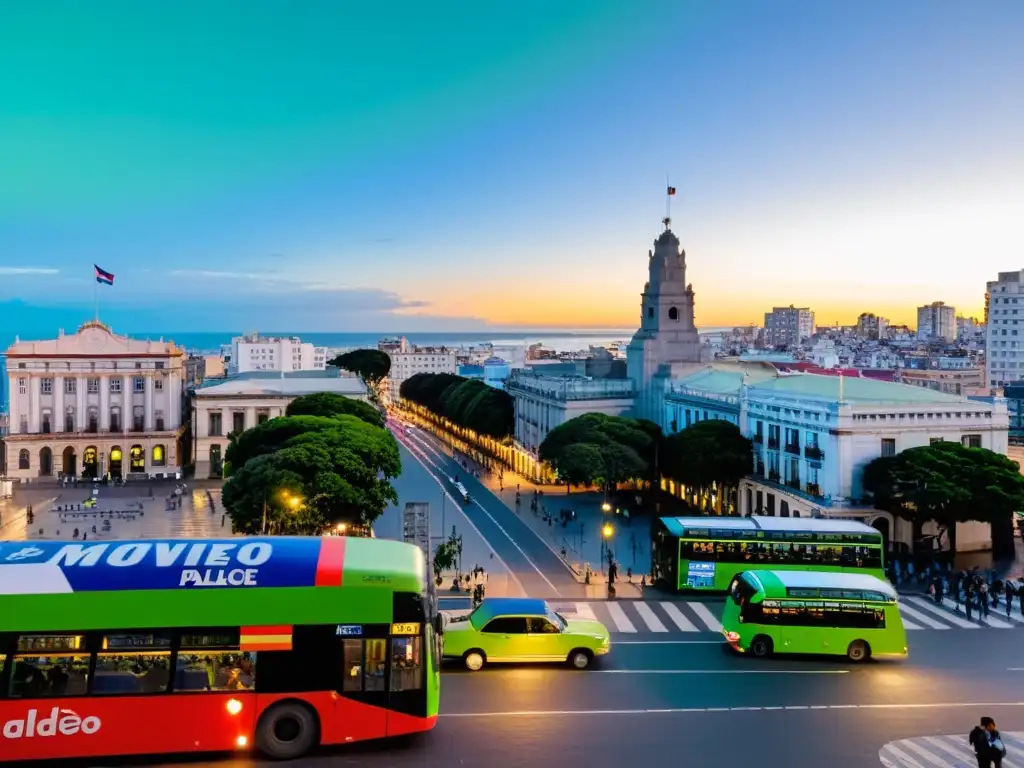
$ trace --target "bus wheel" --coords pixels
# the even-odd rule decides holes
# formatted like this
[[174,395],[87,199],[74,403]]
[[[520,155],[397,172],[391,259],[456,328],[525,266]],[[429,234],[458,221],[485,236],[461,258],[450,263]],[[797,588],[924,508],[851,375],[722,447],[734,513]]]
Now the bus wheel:
[[762,635],[757,635],[752,641],[749,647],[750,654],[758,658],[765,658],[771,655],[773,651],[773,643],[770,637]]
[[589,666],[592,660],[591,653],[585,649],[575,649],[568,655],[568,662],[574,669],[583,670]]
[[316,716],[309,708],[296,702],[283,702],[273,706],[262,715],[257,726],[256,737],[256,746],[259,751],[273,759],[283,760],[296,758],[306,753],[319,743],[319,729]]
[[464,656],[464,662],[467,669],[471,671],[479,671],[484,666],[485,660],[483,653],[480,651],[475,650],[467,652]]
[[870,649],[867,643],[861,640],[855,640],[849,645],[847,652],[847,656],[850,661],[857,662],[865,661],[870,655]]

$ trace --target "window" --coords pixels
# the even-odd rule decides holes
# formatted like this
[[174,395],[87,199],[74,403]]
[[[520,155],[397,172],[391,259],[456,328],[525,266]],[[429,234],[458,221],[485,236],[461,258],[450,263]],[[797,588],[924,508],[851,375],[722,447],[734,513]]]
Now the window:
[[110,414],[110,432],[117,432],[121,431],[120,418],[120,410],[116,407],[111,409]]
[[29,432],[28,417],[22,414],[19,419],[19,434],[26,434]]
[[259,413],[257,416],[257,423],[262,424],[269,420],[269,413]]
[[371,639],[365,641],[365,655],[364,690],[368,692],[383,692],[385,688],[386,644],[386,639]]
[[65,414],[64,423],[64,432],[75,432],[75,411],[73,407],[68,407]]
[[154,379],[154,391],[163,391],[164,387],[164,379]]
[[19,394],[23,395],[27,394],[27,378],[23,377],[19,377],[18,380]]
[[142,363],[140,362],[135,362],[134,365],[135,369],[141,369],[142,367]]
[[41,394],[52,394],[53,390],[53,378],[40,378],[41,390]]
[[100,381],[98,377],[91,377],[87,379],[87,394],[99,394],[99,381]]
[[422,663],[422,641],[420,637],[392,637],[391,691],[403,691],[420,690],[423,686]]
[[209,436],[222,436],[222,414],[219,412],[210,412],[209,417],[208,432]]
[[166,691],[170,677],[171,640],[169,635],[161,634],[141,633],[110,635],[103,637],[102,651],[98,652],[92,684],[92,694],[150,694]]
[[982,436],[979,434],[962,435],[962,442],[963,446],[973,448],[982,448],[981,440]]
[[155,421],[155,430],[159,432],[165,431],[165,420],[163,412],[157,411],[155,414],[154,423]]
[[929,445],[934,445],[938,443],[943,442],[943,438],[939,437],[933,437],[929,438]]
[[546,618],[534,617],[528,618],[528,632],[531,634],[553,634],[559,632],[559,628]]
[[669,319],[674,321],[678,320],[678,310],[675,306],[669,308],[668,315]]
[[165,367],[165,363],[163,362],[156,362],[155,365],[155,369],[159,370],[163,370]]
[[240,434],[245,431],[245,412],[234,412],[232,415],[232,429],[236,434]]
[[98,433],[98,411],[94,408],[90,408],[87,414],[87,431],[91,433]]
[[527,630],[527,623],[525,618],[519,617],[500,617],[494,619],[485,626],[482,631],[486,633],[501,634],[526,634]]
[[122,389],[122,380],[119,378],[111,378],[110,381],[110,389],[109,387],[111,393],[120,393]]
[[363,670],[363,639],[345,639],[343,643],[343,692],[362,692]]
[[239,635],[236,631],[198,635],[183,635],[177,659],[174,687],[176,691],[216,690],[221,691],[245,691],[254,689],[257,663],[257,653],[239,651]]
[[891,457],[896,455],[896,440],[893,438],[883,438],[881,441],[881,448],[880,457]]
[[151,459],[152,466],[157,467],[161,467],[165,466],[166,459],[164,446],[161,443],[152,448]]
[[[30,468],[30,455],[28,449],[22,449],[19,453],[19,469],[26,470]],[[27,428],[25,431],[27,432]]]
[[135,407],[133,410],[133,431],[138,432],[142,432],[145,428],[145,412],[143,407]]
[[41,432],[44,434],[48,434],[52,432],[52,417],[49,411],[42,413],[41,428]]
[[133,378],[133,393],[144,393],[146,390],[145,384],[146,382],[145,377],[137,376]]
[[64,379],[64,390],[65,394],[76,394],[77,390],[77,379],[68,377]]
[[23,635],[18,638],[16,654],[13,658],[9,696],[17,698],[72,696],[86,695],[90,654],[84,652],[84,635]]

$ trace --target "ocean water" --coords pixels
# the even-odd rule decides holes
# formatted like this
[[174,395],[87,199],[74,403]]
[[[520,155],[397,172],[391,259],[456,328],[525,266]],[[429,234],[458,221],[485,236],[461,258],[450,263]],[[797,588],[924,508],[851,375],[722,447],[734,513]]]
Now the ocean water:
[[[602,331],[566,331],[496,332],[485,330],[479,332],[386,334],[380,333],[331,333],[261,332],[262,336],[298,336],[305,342],[329,348],[375,348],[382,338],[403,335],[414,345],[460,347],[489,343],[498,344],[540,344],[557,352],[571,352],[585,350],[592,345],[605,345],[629,340],[635,331],[630,329]],[[163,339],[173,341],[179,346],[193,353],[219,353],[221,346],[228,344],[239,332],[204,332],[200,333],[133,333],[131,337],[142,339]],[[6,411],[8,400],[7,386],[8,382],[3,358],[0,356],[0,412]],[[728,328],[709,327],[700,329],[705,333],[719,332]]]

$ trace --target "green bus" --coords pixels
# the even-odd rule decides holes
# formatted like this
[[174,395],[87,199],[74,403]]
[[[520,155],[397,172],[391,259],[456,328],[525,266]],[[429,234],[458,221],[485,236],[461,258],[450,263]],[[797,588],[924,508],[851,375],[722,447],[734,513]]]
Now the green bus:
[[883,535],[876,529],[859,521],[812,518],[756,517],[665,517],[654,520],[652,532],[652,580],[671,590],[726,592],[738,573],[761,568],[777,570],[808,570],[863,573],[883,578]]
[[742,573],[734,581],[722,618],[722,631],[729,645],[737,651],[761,658],[777,653],[843,655],[856,663],[874,657],[907,657],[906,633],[898,608],[897,595],[891,584],[866,574],[759,570]]
[[394,541],[330,536],[75,542],[0,542],[0,753],[4,759],[17,760],[256,750],[273,758],[294,758],[318,746],[405,735],[432,729],[438,717],[442,623],[424,555],[418,547]]

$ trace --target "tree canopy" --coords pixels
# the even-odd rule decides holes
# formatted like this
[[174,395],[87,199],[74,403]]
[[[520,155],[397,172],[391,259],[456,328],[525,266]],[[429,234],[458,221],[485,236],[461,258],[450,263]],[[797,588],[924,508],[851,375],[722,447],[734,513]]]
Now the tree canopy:
[[332,417],[343,415],[353,416],[371,425],[383,428],[385,423],[383,416],[377,408],[365,402],[346,397],[337,393],[329,392],[321,392],[298,397],[289,404],[286,410],[286,416],[298,416],[302,415]]
[[514,431],[514,401],[508,393],[490,386],[479,380],[470,379],[448,373],[419,373],[405,380],[400,387],[400,394],[402,398],[419,405],[436,415],[444,417],[458,426],[499,439],[509,436]]
[[398,495],[389,481],[402,471],[397,443],[389,432],[351,415],[342,414],[334,417],[304,415],[275,418],[244,432],[228,447],[226,459],[232,468],[232,474],[224,487],[222,498],[236,532],[257,533],[262,529],[264,502],[273,532],[319,533],[326,524],[349,523],[372,523]]
[[688,487],[698,489],[708,489],[713,485],[728,489],[737,487],[741,479],[753,470],[753,448],[751,440],[743,436],[737,426],[725,420],[711,419],[697,422],[679,432],[674,433],[666,439],[665,451],[666,455],[662,465],[666,476]]
[[651,475],[655,441],[650,425],[658,428],[650,422],[644,423],[632,418],[594,413],[589,413],[574,418],[552,429],[539,448],[539,459],[548,463],[568,485],[588,485],[597,483],[609,488],[632,479],[647,478]]
[[329,361],[330,365],[349,371],[358,375],[367,387],[372,402],[379,402],[380,388],[381,381],[389,375],[391,368],[391,360],[388,354],[377,349],[367,348],[354,350],[340,355]]
[[957,442],[941,441],[930,445],[907,449],[893,456],[876,458],[865,467],[862,480],[863,489],[872,495],[876,507],[913,522],[916,535],[924,522],[934,520],[948,531],[950,549],[955,551],[955,523],[972,520],[991,523],[993,551],[997,558],[1013,554],[1013,518],[1015,511],[1024,510],[1024,482],[1018,463],[1001,454],[982,448],[968,448]]

